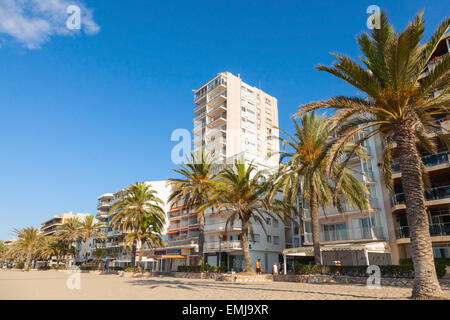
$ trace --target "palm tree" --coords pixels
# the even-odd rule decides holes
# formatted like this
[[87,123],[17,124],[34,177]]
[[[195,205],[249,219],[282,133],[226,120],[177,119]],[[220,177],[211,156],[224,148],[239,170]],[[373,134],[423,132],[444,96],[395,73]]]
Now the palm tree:
[[83,258],[85,265],[87,262],[87,251],[88,245],[94,238],[98,241],[105,241],[106,237],[102,230],[105,226],[104,224],[99,222],[95,222],[94,217],[89,215],[90,216],[86,216],[84,220],[80,222],[80,236],[84,242],[84,249]]
[[95,262],[98,266],[99,271],[101,268],[101,260],[104,256],[105,254],[105,249],[102,247],[96,247],[92,252],[92,254],[95,260]]
[[212,187],[212,182],[216,177],[214,161],[203,149],[198,153],[191,152],[190,163],[185,164],[180,164],[180,168],[172,170],[181,175],[181,178],[168,179],[172,190],[168,200],[173,207],[181,204],[186,211],[197,209],[198,213],[197,217],[199,222],[199,237],[198,241],[199,253],[199,265],[204,265],[204,233],[205,217],[203,211],[198,210],[200,205],[208,201],[210,192]]
[[[151,188],[151,186],[144,183],[136,183],[127,188],[123,193],[123,197],[114,204],[111,209],[110,214],[112,216],[111,223],[115,230],[121,230],[126,233],[136,232],[139,228],[140,223],[144,217],[149,217],[155,225],[163,227],[165,224],[166,218],[165,213],[161,206],[165,203],[156,195],[157,192]],[[131,246],[132,248],[131,261],[131,265],[135,267],[136,247],[137,239],[133,239]]]
[[8,253],[8,248],[3,241],[0,240],[0,261],[4,261],[6,257],[7,251]]
[[13,232],[17,234],[18,238],[18,244],[22,249],[26,250],[26,260],[25,269],[29,269],[31,265],[32,256],[37,245],[41,239],[42,235],[39,230],[33,227],[27,227],[29,228],[17,229],[13,229]]
[[235,160],[234,165],[223,169],[218,178],[213,184],[209,201],[201,206],[200,210],[205,210],[214,206],[219,213],[227,213],[231,212],[226,222],[226,230],[229,226],[233,227],[235,220],[240,220],[242,224],[241,238],[245,262],[244,272],[254,273],[251,263],[249,249],[249,234],[254,241],[254,223],[258,223],[266,234],[265,226],[267,217],[274,219],[276,215],[284,224],[287,217],[292,221],[292,208],[278,200],[274,200],[271,205],[265,196],[271,185],[266,180],[261,171],[256,171],[253,163],[246,166],[244,162]]
[[[284,146],[288,146],[293,150],[281,151],[280,162],[286,159],[290,159],[287,163],[280,166],[277,172],[272,176],[273,186],[269,196],[271,201],[280,190],[284,200],[294,206],[298,201],[307,202],[310,211],[315,262],[317,264],[322,264],[320,249],[319,224],[319,206],[325,211],[331,204],[335,205],[339,212],[344,212],[344,202],[362,211],[370,208],[367,197],[369,193],[365,185],[356,178],[352,173],[358,171],[348,167],[347,159],[341,157],[339,162],[334,162],[332,166],[327,166],[326,155],[329,149],[332,132],[331,123],[326,120],[324,116],[319,117],[314,113],[304,115],[301,119],[301,127],[294,119],[295,132],[294,137],[284,132],[288,139],[279,138]],[[344,150],[350,154],[352,150],[359,156],[365,159],[362,146],[348,143]]]
[[365,68],[347,56],[332,54],[339,60],[330,67],[319,65],[317,68],[344,80],[367,94],[367,99],[351,97],[337,97],[324,101],[311,103],[301,107],[298,115],[320,108],[333,108],[339,110],[332,119],[339,125],[337,133],[343,135],[336,142],[336,149],[363,130],[372,129],[371,134],[359,140],[362,141],[378,133],[382,133],[386,138],[383,158],[383,167],[388,184],[391,184],[391,172],[393,141],[395,137],[402,184],[404,189],[407,219],[410,228],[411,250],[415,272],[415,280],[411,296],[416,299],[424,299],[444,296],[436,276],[424,194],[425,189],[423,181],[424,177],[422,160],[418,151],[418,146],[432,152],[436,144],[425,135],[429,130],[448,144],[448,141],[433,122],[433,117],[448,113],[450,73],[450,55],[446,55],[426,77],[421,80],[421,75],[450,25],[450,18],[445,19],[426,44],[420,45],[424,32],[423,12],[419,13],[403,32],[395,33],[393,27],[388,20],[387,15],[383,12],[380,17],[380,28],[372,30],[371,35],[364,33],[356,37],[363,55],[361,59]]
[[143,271],[142,264],[142,259],[146,244],[153,248],[158,247],[165,246],[161,236],[164,226],[157,223],[149,216],[144,216],[141,221],[138,227],[134,232],[127,233],[124,239],[124,245],[129,247],[136,243],[140,243],[139,257],[139,261],[138,265],[139,269],[139,273]]
[[[73,217],[68,220],[68,221],[58,228],[57,232],[56,233],[56,238],[60,240],[65,241],[68,245],[68,254],[72,254],[73,249],[76,249],[73,247],[73,243],[79,241],[81,237],[81,224],[80,222],[77,218]],[[73,252],[74,256],[76,257],[76,252]]]

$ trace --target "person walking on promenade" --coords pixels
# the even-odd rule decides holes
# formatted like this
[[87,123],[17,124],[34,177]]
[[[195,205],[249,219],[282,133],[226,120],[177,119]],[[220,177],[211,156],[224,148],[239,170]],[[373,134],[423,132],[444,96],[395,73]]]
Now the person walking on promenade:
[[274,262],[273,267],[273,275],[277,275],[278,273],[278,266],[276,262]]
[[258,259],[255,266],[256,268],[256,270],[257,274],[261,274],[262,273],[261,266],[261,259]]

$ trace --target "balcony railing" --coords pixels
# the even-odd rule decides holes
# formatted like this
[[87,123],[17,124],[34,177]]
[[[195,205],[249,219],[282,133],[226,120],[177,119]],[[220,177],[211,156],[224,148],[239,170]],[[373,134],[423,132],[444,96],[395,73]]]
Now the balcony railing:
[[[431,155],[423,156],[422,159],[423,162],[426,167],[430,167],[439,165],[443,164],[447,164],[450,163],[449,158],[449,151],[445,151],[440,153]],[[393,171],[396,172],[400,172],[400,168],[399,163],[395,163],[392,167]]]
[[[446,185],[448,186],[444,186],[433,188],[428,192],[425,193],[425,200],[428,201],[450,198],[450,185]],[[392,202],[391,200],[392,206],[394,206],[404,204],[405,204],[405,194],[403,193],[396,193],[392,198]]]
[[221,241],[207,242],[206,245],[206,249],[209,250],[219,250],[219,246],[221,250],[229,250],[231,249],[238,250],[242,249],[242,244],[240,240],[234,240],[230,241]]
[[[208,224],[205,224],[205,232],[225,232],[226,223],[224,222],[220,223]],[[231,225],[228,225],[227,231],[241,230],[242,226],[241,222],[240,221],[236,221],[233,226],[232,228]]]
[[169,245],[170,246],[181,246],[191,244],[191,243],[193,240],[194,244],[198,244],[198,237],[190,237],[192,238],[176,239],[168,239]]
[[[443,223],[439,224],[430,224],[430,228],[429,228],[431,237],[432,236],[449,236],[450,234],[450,223]],[[410,237],[410,233],[409,226],[402,226],[396,230],[396,235],[397,239],[405,238],[409,238]]]
[[[328,231],[321,230],[319,233],[320,241],[323,242],[341,241],[354,240],[385,240],[383,229],[381,226],[372,226],[374,227],[360,228],[349,228],[338,230],[326,230]],[[305,238],[305,242],[312,243],[312,233],[304,233]]]

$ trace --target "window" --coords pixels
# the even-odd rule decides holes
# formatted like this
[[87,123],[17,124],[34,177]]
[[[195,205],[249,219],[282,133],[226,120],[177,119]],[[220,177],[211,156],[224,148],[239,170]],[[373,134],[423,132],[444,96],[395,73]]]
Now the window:
[[277,219],[274,219],[273,221],[273,225],[276,229],[279,225],[279,223]]
[[260,241],[260,235],[258,234],[254,234],[254,238],[252,239],[251,235],[250,238],[250,242],[257,243],[261,242]]
[[266,223],[267,225],[271,225],[271,219],[270,218],[266,218]]
[[279,236],[275,236],[273,237],[274,243],[275,245],[279,245]]
[[269,235],[267,235],[267,243],[272,243],[272,237]]

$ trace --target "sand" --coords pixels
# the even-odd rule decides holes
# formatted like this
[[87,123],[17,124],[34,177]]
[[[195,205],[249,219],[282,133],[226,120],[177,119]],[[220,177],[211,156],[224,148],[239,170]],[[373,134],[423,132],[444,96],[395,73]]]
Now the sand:
[[[84,273],[78,274],[80,278],[80,288],[68,289],[67,280],[71,275],[66,272],[46,271],[32,271],[28,272],[16,271],[0,271],[0,299],[4,300],[15,299],[60,299],[64,300],[81,299],[122,299],[129,300],[140,299],[163,300],[176,300],[180,299],[197,300],[209,299],[218,300],[264,299],[271,300],[306,299],[407,299],[411,294],[411,288],[385,287],[378,289],[370,289],[362,285],[322,284],[313,284],[282,282],[248,284],[236,283],[229,283],[211,280],[184,279],[171,277],[134,278],[123,278],[116,275],[101,275]],[[71,285],[76,287],[76,279],[72,277]],[[450,290],[445,290],[445,294],[450,298]]]

